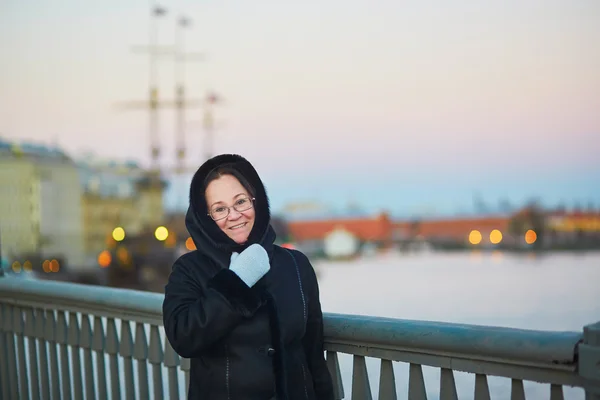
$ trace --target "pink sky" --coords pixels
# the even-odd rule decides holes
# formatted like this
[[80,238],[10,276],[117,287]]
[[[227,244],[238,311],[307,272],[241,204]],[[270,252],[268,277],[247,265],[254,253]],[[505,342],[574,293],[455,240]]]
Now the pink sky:
[[[370,2],[363,0],[295,3],[224,1],[202,3],[180,0],[163,4],[173,13],[185,12],[196,22],[185,38],[190,51],[207,52],[208,62],[187,64],[187,90],[197,98],[213,87],[228,100],[216,115],[223,125],[217,133],[215,152],[239,152],[249,157],[271,176],[300,174],[317,180],[321,169],[335,174],[364,172],[365,168],[394,170],[417,166],[423,172],[475,171],[497,174],[505,169],[550,174],[565,167],[594,171],[600,170],[600,10],[600,3],[592,0],[574,2],[550,0],[483,2]],[[147,91],[147,59],[129,52],[129,46],[146,41],[148,2],[140,0],[123,3],[116,0],[81,2],[66,0],[59,5],[25,0],[0,4],[0,38],[3,72],[0,76],[0,135],[16,140],[56,141],[72,153],[87,149],[103,156],[148,161],[147,116],[144,112],[117,113],[112,106],[119,100],[143,99]],[[174,163],[173,114],[165,111],[161,116],[161,144],[165,153],[164,165]],[[203,152],[202,131],[196,126],[188,129],[190,164],[199,165]],[[160,64],[160,91],[170,98],[173,91],[173,64],[166,60]],[[161,43],[172,41],[173,15],[161,23]],[[201,119],[199,109],[189,112],[189,121]]]

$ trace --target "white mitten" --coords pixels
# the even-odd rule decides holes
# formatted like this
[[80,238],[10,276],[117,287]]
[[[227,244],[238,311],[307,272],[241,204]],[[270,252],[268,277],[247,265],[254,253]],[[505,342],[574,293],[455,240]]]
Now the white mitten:
[[235,252],[231,254],[231,260],[229,269],[235,273],[243,281],[250,287],[251,287],[267,273],[270,268],[269,258],[265,249],[260,244],[252,244],[239,254]]

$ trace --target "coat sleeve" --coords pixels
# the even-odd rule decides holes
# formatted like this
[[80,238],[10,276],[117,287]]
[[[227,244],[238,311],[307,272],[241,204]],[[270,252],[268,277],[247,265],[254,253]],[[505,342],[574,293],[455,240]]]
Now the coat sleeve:
[[228,269],[221,270],[203,287],[191,271],[192,269],[186,262],[179,259],[174,265],[165,289],[165,297],[163,303],[163,320],[166,336],[174,350],[181,356],[185,358],[195,358],[201,355],[212,345],[226,335],[244,319],[252,317],[261,304],[261,298],[233,272]]
[[318,400],[334,400],[334,395],[333,382],[328,368],[324,354],[324,344],[323,321],[318,282],[314,269],[306,257],[304,256],[307,267],[308,265],[307,280],[307,322],[306,331],[302,341],[310,371],[313,378],[314,389]]

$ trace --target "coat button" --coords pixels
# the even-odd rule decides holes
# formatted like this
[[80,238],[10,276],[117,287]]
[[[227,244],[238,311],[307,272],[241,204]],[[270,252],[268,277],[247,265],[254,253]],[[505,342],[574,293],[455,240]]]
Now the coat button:
[[270,347],[270,348],[267,349],[267,354],[269,357],[273,357],[275,354],[275,349],[274,349]]

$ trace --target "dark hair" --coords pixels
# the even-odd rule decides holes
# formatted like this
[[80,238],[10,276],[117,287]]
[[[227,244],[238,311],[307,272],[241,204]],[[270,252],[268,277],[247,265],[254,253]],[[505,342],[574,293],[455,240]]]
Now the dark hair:
[[255,197],[255,189],[245,177],[231,164],[226,164],[216,168],[209,172],[204,181],[203,190],[202,194],[205,198],[207,186],[214,180],[218,179],[225,175],[230,175],[236,178],[247,191],[251,197]]

